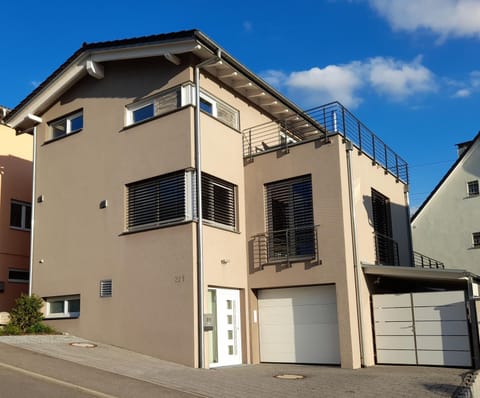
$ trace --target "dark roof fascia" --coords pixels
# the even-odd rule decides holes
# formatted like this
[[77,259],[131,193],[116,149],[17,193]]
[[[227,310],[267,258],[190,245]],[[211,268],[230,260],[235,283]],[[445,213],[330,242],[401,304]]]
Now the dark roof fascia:
[[34,90],[26,97],[12,110],[8,114],[5,119],[7,123],[25,106],[46,87],[71,64],[79,57],[83,54],[89,51],[101,49],[116,48],[138,44],[144,44],[162,41],[166,41],[190,38],[194,38],[194,34],[197,30],[185,30],[183,31],[139,37],[117,40],[89,43],[85,43],[49,76]]
[[473,146],[476,141],[480,139],[480,130],[472,141],[471,140],[468,146],[458,158],[436,186],[422,204],[416,212],[411,218],[411,222],[413,222],[425,207],[431,199],[440,188],[442,185],[453,172],[456,168],[461,162]]

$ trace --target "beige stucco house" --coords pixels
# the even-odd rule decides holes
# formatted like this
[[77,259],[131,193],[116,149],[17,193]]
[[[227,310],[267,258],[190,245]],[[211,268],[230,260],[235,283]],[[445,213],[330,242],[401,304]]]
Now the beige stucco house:
[[242,363],[271,362],[328,363],[354,368],[375,363],[369,288],[361,263],[411,266],[411,262],[406,163],[338,102],[304,112],[197,30],[132,39],[85,44],[10,113],[6,122],[19,132],[33,132],[35,139],[34,221],[32,263],[32,291],[46,300],[45,316],[57,328],[83,337],[112,344],[195,367],[209,367]]
[[15,300],[23,293],[28,293],[29,279],[29,267],[32,184],[32,157],[33,141],[30,135],[21,135],[17,136],[15,131],[2,123],[8,111],[5,107],[0,107],[0,312],[8,311],[13,307]]
[[414,249],[440,260],[449,268],[465,269],[476,274],[480,274],[480,193],[479,189],[480,179],[480,132],[473,140],[458,145],[458,158],[412,218],[412,230]]

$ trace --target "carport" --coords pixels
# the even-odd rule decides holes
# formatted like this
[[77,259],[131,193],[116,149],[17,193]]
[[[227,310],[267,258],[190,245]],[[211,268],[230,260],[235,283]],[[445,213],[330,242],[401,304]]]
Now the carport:
[[433,269],[362,264],[371,298],[372,325],[375,347],[376,364],[405,364],[470,367],[479,368],[479,348],[478,319],[475,300],[479,298],[479,285],[480,277],[467,271],[452,269]]

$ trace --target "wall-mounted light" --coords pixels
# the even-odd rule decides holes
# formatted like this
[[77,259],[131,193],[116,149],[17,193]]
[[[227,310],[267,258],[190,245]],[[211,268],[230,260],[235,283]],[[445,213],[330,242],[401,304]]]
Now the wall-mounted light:
[[102,200],[101,202],[100,200],[99,207],[100,209],[104,209],[108,207],[108,201],[106,200]]
[[39,203],[43,203],[45,199],[44,195],[39,195],[37,198],[37,202]]
[[221,259],[221,263],[222,265],[226,265],[226,264],[230,263],[230,259]]

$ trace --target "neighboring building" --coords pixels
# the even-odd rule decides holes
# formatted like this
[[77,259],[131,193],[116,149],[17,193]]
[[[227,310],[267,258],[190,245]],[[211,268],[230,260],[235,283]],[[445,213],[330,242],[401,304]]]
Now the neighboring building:
[[441,180],[412,218],[412,230],[414,249],[443,262],[447,268],[465,269],[480,276],[480,192],[479,188],[480,180],[480,132],[473,140],[458,145],[458,159]]
[[349,368],[375,364],[369,287],[361,269],[362,263],[411,266],[411,249],[407,192],[408,173],[406,163],[337,102],[305,113],[273,89],[199,31],[184,32],[84,45],[8,115],[7,122],[19,132],[33,128],[36,140],[33,266],[33,292],[46,299],[46,317],[60,330],[192,366],[214,366],[265,361],[339,364]]
[[23,293],[28,293],[29,276],[30,231],[31,213],[32,181],[32,157],[33,141],[31,136],[25,135],[17,136],[14,130],[2,124],[2,120],[7,113],[7,109],[0,106],[0,312],[9,311],[13,306],[16,299]]

